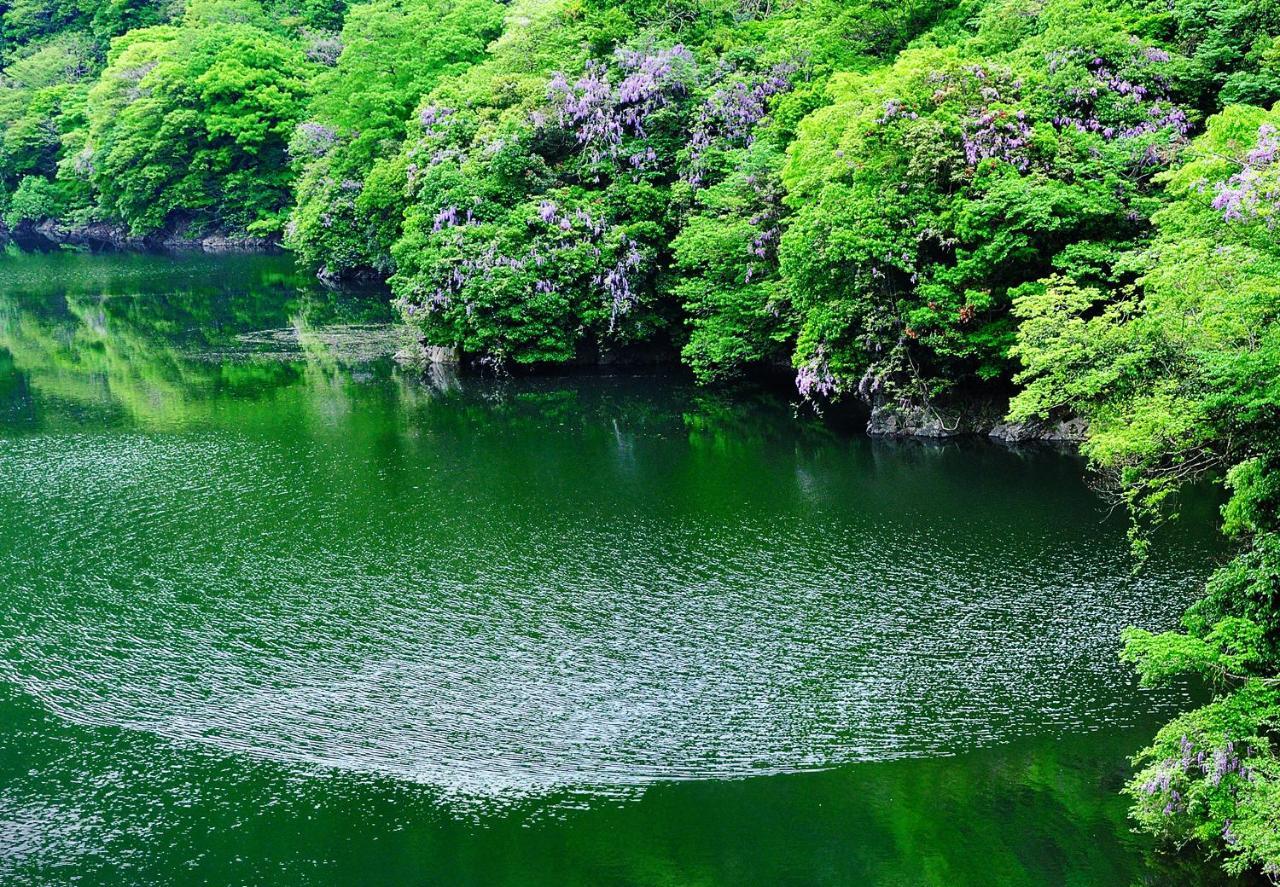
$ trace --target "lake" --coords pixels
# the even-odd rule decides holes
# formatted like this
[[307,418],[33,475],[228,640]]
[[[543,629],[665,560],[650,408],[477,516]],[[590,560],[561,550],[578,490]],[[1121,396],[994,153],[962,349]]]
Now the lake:
[[443,885],[1046,884],[1217,883],[1216,872],[1158,854],[1126,821],[1126,760],[1188,696],[1188,689],[1142,690],[1116,656],[1122,627],[1172,628],[1218,556],[1212,497],[1192,494],[1146,570],[1134,575],[1122,518],[1089,489],[1079,457],[1046,448],[1009,449],[981,441],[929,444],[870,440],[808,414],[777,392],[707,392],[677,372],[520,378],[409,372],[390,358],[405,342],[382,293],[327,291],[283,258],[56,254],[0,256],[0,882],[7,884],[439,884]]

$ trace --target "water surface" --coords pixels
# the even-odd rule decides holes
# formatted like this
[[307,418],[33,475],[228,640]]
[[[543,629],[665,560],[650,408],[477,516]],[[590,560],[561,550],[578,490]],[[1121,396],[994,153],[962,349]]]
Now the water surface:
[[1182,691],[1141,692],[1115,655],[1122,626],[1171,627],[1212,563],[1210,504],[1194,500],[1145,573],[1133,576],[1122,525],[1086,487],[1078,458],[1050,450],[879,442],[835,431],[776,395],[713,396],[672,375],[483,379],[399,371],[389,356],[404,343],[381,294],[320,289],[280,258],[51,255],[0,258],[0,659],[0,879],[6,883],[881,884],[1182,882],[1202,874],[1158,857],[1128,829],[1118,790],[1129,754],[1185,699]]

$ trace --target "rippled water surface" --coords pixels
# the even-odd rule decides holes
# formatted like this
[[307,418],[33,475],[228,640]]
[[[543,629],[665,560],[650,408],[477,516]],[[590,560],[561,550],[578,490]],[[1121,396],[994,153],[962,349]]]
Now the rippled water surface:
[[52,256],[0,258],[0,763],[0,881],[18,883],[844,884],[1185,882],[1127,830],[1118,789],[1131,753],[1183,696],[1139,691],[1115,655],[1122,626],[1171,626],[1212,562],[1209,504],[1187,503],[1202,519],[1172,531],[1156,564],[1133,577],[1121,521],[1107,518],[1072,456],[971,443],[934,446],[877,442],[834,430],[773,396],[714,397],[668,375],[489,380],[398,371],[388,356],[404,343],[379,293],[328,293],[299,277],[285,259]]

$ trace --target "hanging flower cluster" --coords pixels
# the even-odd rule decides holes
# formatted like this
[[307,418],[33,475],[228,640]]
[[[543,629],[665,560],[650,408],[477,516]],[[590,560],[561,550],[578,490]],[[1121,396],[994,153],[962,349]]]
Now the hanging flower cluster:
[[[1195,790],[1195,783],[1206,782],[1214,789],[1221,787],[1231,776],[1238,780],[1229,784],[1228,791],[1233,794],[1237,793],[1241,784],[1253,781],[1253,772],[1248,763],[1248,750],[1229,740],[1222,746],[1210,750],[1198,749],[1185,734],[1180,740],[1180,756],[1164,759],[1150,769],[1139,789],[1141,794],[1149,799],[1153,810],[1165,818],[1188,812],[1189,795]],[[1228,819],[1223,828],[1223,836],[1228,844],[1233,842]]]
[[973,89],[980,101],[969,109],[962,122],[962,146],[967,164],[972,167],[984,159],[993,158],[1008,162],[1020,171],[1026,171],[1030,166],[1030,158],[1027,153],[1031,132],[1025,110],[1011,110],[1008,106],[1021,101],[1021,80],[1004,83],[981,66],[975,65],[967,69],[967,74],[974,82]]
[[[1095,134],[1108,142],[1167,133],[1175,143],[1183,142],[1191,126],[1185,112],[1170,97],[1171,83],[1163,68],[1170,58],[1164,50],[1135,46],[1117,67],[1102,57],[1074,49],[1059,50],[1047,55],[1048,71],[1068,80],[1056,100],[1058,107],[1049,120],[1055,128]],[[1001,159],[1021,171],[1030,170],[1033,119],[1024,107],[1023,82],[995,68],[973,63],[958,71],[935,71],[927,78],[934,89],[930,102],[934,108],[960,105],[960,145],[966,166],[973,167],[986,159]],[[885,102],[878,126],[919,119],[919,114],[899,98]],[[1143,141],[1138,163],[1142,167],[1160,161],[1160,153],[1149,139]]]
[[1245,156],[1242,162],[1242,169],[1217,186],[1211,205],[1228,222],[1237,222],[1264,217],[1269,228],[1274,228],[1276,221],[1276,205],[1280,197],[1280,179],[1277,175],[1276,161],[1280,156],[1280,134],[1272,124],[1263,124],[1259,127],[1256,145]]
[[751,188],[757,209],[748,220],[756,231],[750,244],[751,259],[746,270],[744,283],[749,283],[762,272],[777,265],[777,251],[781,238],[781,220],[784,213],[783,199],[784,189],[776,176],[765,176],[751,175],[746,177],[746,183]]
[[1051,121],[1060,129],[1073,128],[1080,132],[1096,133],[1106,140],[1129,139],[1170,130],[1174,139],[1183,139],[1191,127],[1184,111],[1175,104],[1170,97],[1171,83],[1163,68],[1170,59],[1169,54],[1156,48],[1143,48],[1135,43],[1129,56],[1115,66],[1102,56],[1091,56],[1079,49],[1058,50],[1047,57],[1050,74],[1083,63],[1088,76],[1083,84],[1071,86],[1063,94],[1063,108]]
[[306,122],[299,124],[289,146],[290,153],[296,157],[301,156],[320,157],[325,155],[337,145],[339,138],[337,131],[332,127],[316,122]]
[[754,79],[731,81],[716,88],[700,106],[689,138],[690,160],[684,178],[695,187],[702,184],[705,173],[705,155],[714,146],[745,147],[753,143],[755,126],[767,115],[769,101],[772,97],[791,91],[794,87],[793,79],[800,66],[797,62],[778,63]]
[[[678,44],[672,48],[645,53],[619,49],[613,58],[624,76],[615,87],[609,66],[599,61],[588,62],[585,72],[571,83],[563,73],[555,73],[546,89],[556,125],[574,134],[579,146],[593,167],[606,159],[618,160],[624,153],[624,140],[628,137],[644,139],[648,121],[652,114],[687,93],[693,77],[694,58],[684,46]],[[650,167],[657,159],[652,147],[644,146],[629,153],[625,161],[636,169]],[[540,115],[534,119],[535,124],[545,123],[545,117]]]
[[795,383],[799,394],[807,400],[812,400],[819,396],[830,397],[838,391],[838,383],[830,368],[825,346],[819,345],[813,357],[798,368]]
[[519,272],[535,276],[530,285],[533,294],[552,294],[559,291],[558,273],[566,264],[567,255],[584,251],[600,266],[589,282],[601,290],[610,311],[610,331],[615,331],[618,320],[638,303],[638,277],[645,271],[646,259],[638,243],[618,226],[609,224],[585,210],[565,211],[553,200],[542,200],[529,224],[540,233],[521,254],[508,255],[493,241],[477,251],[475,243],[469,243],[464,229],[477,225],[473,212],[450,205],[440,210],[433,221],[432,233],[446,235],[460,257],[451,262],[429,293],[419,300],[402,300],[401,307],[411,317],[420,310],[432,312],[450,308],[472,283],[482,287],[493,282],[498,273]]
[[[996,159],[1009,163],[1022,172],[1032,165],[1029,153],[1031,126],[1026,111],[1016,107],[1022,100],[1022,81],[1010,78],[1007,73],[975,64],[958,71],[935,71],[930,74],[927,81],[933,90],[929,100],[934,108],[957,107],[960,118],[960,145],[966,167],[975,167],[984,159]],[[900,121],[915,121],[920,115],[899,98],[885,102],[877,125],[884,126]]]
[[304,32],[303,36],[308,40],[304,53],[310,61],[329,67],[336,66],[344,47],[340,34],[332,32]]
[[421,171],[451,161],[460,163],[466,160],[468,151],[456,143],[455,134],[459,121],[454,109],[429,103],[419,111],[418,120],[423,134],[409,154],[409,162],[407,168],[408,184],[412,187]]

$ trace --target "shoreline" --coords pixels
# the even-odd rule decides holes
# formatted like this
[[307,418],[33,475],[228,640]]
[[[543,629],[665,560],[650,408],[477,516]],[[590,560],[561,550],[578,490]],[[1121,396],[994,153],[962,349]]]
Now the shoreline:
[[125,226],[111,223],[92,223],[81,225],[63,225],[51,219],[35,224],[25,223],[12,230],[0,222],[0,245],[14,244],[21,249],[38,252],[61,247],[76,247],[95,251],[182,252],[275,254],[285,251],[278,238],[223,234],[207,234],[194,237],[179,233],[168,233],[142,236],[131,234]]
[[[1086,439],[1087,422],[1069,417],[1014,423],[1005,422],[1009,397],[986,393],[956,394],[933,403],[856,395],[842,402],[824,405],[821,411],[836,422],[857,428],[871,438],[936,441],[983,438],[1010,445],[1035,443],[1076,448]],[[171,234],[142,237],[130,235],[125,227],[102,222],[70,227],[48,220],[37,225],[24,225],[13,231],[0,223],[0,244],[13,244],[25,252],[41,253],[64,247],[105,253],[243,255],[282,255],[289,252],[277,239],[213,234],[195,238]],[[659,347],[637,347],[618,352],[602,352],[585,359],[543,366],[523,366],[513,372],[520,375],[548,376],[569,372],[593,371],[614,372],[632,370],[682,367],[677,352]],[[434,367],[445,367],[466,374],[476,371],[476,359],[453,348],[419,343],[393,355],[398,365],[427,374]],[[748,375],[748,381],[770,390],[793,395],[790,368],[766,367]],[[327,288],[358,286],[364,281],[317,274],[316,279]]]

